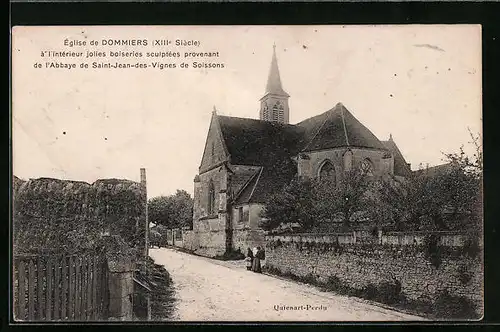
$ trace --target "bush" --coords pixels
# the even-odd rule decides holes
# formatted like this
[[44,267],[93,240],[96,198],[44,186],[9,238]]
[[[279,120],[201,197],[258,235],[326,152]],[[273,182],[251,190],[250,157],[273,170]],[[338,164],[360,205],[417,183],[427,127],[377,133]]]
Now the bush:
[[234,260],[240,260],[245,259],[245,255],[239,250],[235,251],[234,250],[232,251],[227,251],[222,255],[218,255],[214,257],[214,259],[223,260],[223,261]]
[[262,269],[263,269],[263,271],[273,275],[282,276],[283,274],[281,270],[271,265],[266,264]]
[[390,305],[398,302],[401,298],[401,283],[397,280],[394,279],[394,282],[385,282],[381,283],[378,287],[378,291],[379,295],[378,300],[383,303],[390,304]]
[[318,284],[318,282],[315,276],[311,273],[310,273],[305,276],[301,278],[303,283],[314,285]]
[[324,285],[325,288],[330,291],[339,291],[342,287],[343,286],[341,281],[337,276],[333,275],[332,275],[328,277],[326,282]]
[[472,279],[472,273],[468,271],[465,265],[464,265],[460,267],[459,272],[458,279],[459,277],[460,282],[464,285],[468,284]]
[[471,257],[471,258],[475,258],[479,255],[481,251],[477,238],[468,238],[465,242],[463,247],[462,249],[465,255]]
[[433,311],[436,317],[440,318],[455,319],[475,319],[479,318],[476,310],[476,306],[468,299],[462,296],[451,295],[446,289],[438,294],[433,306]]
[[377,300],[379,296],[379,291],[376,286],[370,283],[361,290],[361,297],[362,297],[368,300]]
[[438,242],[439,240],[438,236],[434,234],[429,234],[431,235],[428,235],[424,238],[425,254],[426,257],[429,261],[436,269],[439,268],[442,262],[441,255],[441,249]]

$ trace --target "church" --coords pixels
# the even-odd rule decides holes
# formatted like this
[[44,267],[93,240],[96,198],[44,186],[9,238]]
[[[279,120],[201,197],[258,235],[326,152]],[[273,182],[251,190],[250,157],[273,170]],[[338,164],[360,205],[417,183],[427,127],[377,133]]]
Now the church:
[[259,227],[261,211],[273,192],[280,189],[295,177],[313,177],[330,176],[336,179],[341,178],[344,171],[358,166],[371,176],[392,175],[405,178],[411,174],[411,169],[392,138],[382,142],[350,112],[342,103],[338,103],[328,111],[294,124],[289,124],[289,95],[282,86],[276,52],[274,47],[265,93],[260,100],[259,120],[219,115],[214,108],[212,115],[199,171],[194,180],[193,231],[198,254],[209,256],[221,255],[225,252],[239,249],[243,252],[255,246],[264,246],[265,232]]

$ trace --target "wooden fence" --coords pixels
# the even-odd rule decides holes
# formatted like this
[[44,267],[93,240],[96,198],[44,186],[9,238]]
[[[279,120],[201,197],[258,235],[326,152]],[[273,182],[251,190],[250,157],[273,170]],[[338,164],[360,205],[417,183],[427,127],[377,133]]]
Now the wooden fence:
[[109,299],[107,262],[104,255],[74,255],[68,256],[52,255],[44,256],[14,256],[14,319],[20,321],[94,321],[107,319]]

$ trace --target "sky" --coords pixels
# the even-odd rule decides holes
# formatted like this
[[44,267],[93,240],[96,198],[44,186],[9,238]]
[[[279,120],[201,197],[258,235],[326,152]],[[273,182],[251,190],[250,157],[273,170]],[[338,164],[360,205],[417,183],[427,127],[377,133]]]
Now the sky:
[[[193,194],[193,178],[198,172],[212,112],[215,105],[218,114],[249,118],[259,118],[259,100],[264,93],[273,47],[275,43],[283,88],[290,94],[290,123],[296,123],[329,110],[340,102],[381,140],[387,140],[390,134],[414,170],[421,164],[432,166],[443,163],[443,152],[457,152],[463,143],[469,153],[469,131],[481,133],[482,104],[481,75],[481,31],[479,25],[407,25],[403,26],[190,26],[38,27],[15,27],[12,33],[12,116],[13,174],[23,179],[49,177],[91,182],[103,178],[122,178],[139,181],[141,167],[146,167],[149,197],[172,194],[179,188]],[[81,69],[78,63],[92,61],[134,63],[213,62],[224,63],[224,68],[126,69]],[[40,57],[43,50],[62,51],[105,51],[107,57],[87,59]],[[102,43],[103,39],[148,39],[148,46],[89,46],[92,39]],[[183,47],[151,45],[154,39],[197,40],[201,45]],[[180,51],[181,58],[150,59],[144,56],[149,51]],[[216,59],[183,59],[184,52],[220,52]],[[142,51],[142,58],[110,58],[109,51]],[[76,63],[77,68],[44,68],[46,62]],[[86,41],[86,46],[64,46],[65,41]],[[41,63],[43,68],[35,68],[35,63]]]

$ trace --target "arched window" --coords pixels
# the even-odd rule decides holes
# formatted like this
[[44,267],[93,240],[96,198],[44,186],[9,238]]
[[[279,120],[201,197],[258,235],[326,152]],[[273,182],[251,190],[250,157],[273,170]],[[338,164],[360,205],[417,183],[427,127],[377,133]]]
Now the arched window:
[[361,162],[360,167],[361,173],[368,176],[373,176],[373,166],[372,162],[368,159],[366,159]]
[[335,182],[336,181],[336,177],[335,168],[333,164],[328,160],[326,160],[323,164],[320,169],[319,174],[320,179],[330,179],[330,180]]
[[212,181],[210,181],[208,191],[208,205],[207,210],[209,215],[212,215],[214,212],[215,214],[215,190],[214,185]]

